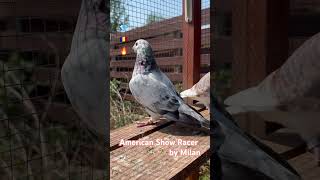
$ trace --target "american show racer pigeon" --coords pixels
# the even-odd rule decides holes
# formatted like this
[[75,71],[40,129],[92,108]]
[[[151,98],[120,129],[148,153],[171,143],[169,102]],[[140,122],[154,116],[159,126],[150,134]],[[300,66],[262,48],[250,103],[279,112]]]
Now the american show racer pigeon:
[[147,123],[141,123],[140,126],[148,125],[149,124],[153,124],[155,120],[159,119],[161,117],[177,122],[197,128],[209,129],[209,121],[207,120],[193,108],[185,103],[184,101],[176,91],[175,87],[169,79],[160,69],[156,63],[151,46],[146,40],[141,39],[136,41],[133,47],[134,52],[137,54],[134,68],[131,80],[130,79],[129,86],[130,90],[135,99],[143,106],[151,117]]

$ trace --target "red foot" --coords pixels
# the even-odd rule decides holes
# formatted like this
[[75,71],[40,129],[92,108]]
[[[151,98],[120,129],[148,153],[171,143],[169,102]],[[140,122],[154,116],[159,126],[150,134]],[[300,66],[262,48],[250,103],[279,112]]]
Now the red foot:
[[154,125],[158,123],[154,121],[153,122],[152,118],[148,118],[150,119],[146,122],[141,122],[137,121],[136,123],[138,128],[139,127],[143,127],[151,125]]

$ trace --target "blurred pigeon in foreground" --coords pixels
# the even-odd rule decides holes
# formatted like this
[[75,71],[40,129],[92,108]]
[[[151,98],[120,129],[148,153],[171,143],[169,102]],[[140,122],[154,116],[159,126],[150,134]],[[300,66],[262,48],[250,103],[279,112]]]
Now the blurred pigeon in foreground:
[[191,107],[187,105],[176,91],[174,86],[167,76],[163,73],[157,65],[153,55],[152,49],[148,42],[142,39],[137,40],[133,47],[134,51],[137,55],[132,77],[129,83],[129,87],[133,95],[138,102],[143,105],[148,113],[151,117],[148,123],[140,123],[140,126],[143,126],[154,123],[153,121],[158,119],[161,117],[165,117],[166,119],[182,123],[193,127],[209,129],[209,121],[204,118],[204,117]]
[[302,138],[307,142],[308,148],[312,150],[318,163],[320,162],[320,82],[320,32],[308,40],[289,57],[282,67],[272,73],[267,77],[258,85],[233,95],[225,100],[225,104],[229,106],[228,111],[233,114],[244,112],[254,111],[263,118],[268,121],[271,121],[279,123],[299,133]]
[[218,163],[220,163],[222,176],[220,175],[222,180],[232,180],[236,179],[257,180],[300,180],[301,178],[297,172],[285,161],[276,153],[253,137],[242,131],[233,119],[231,115],[220,106],[215,98],[211,94],[211,108],[213,116],[212,123],[216,122],[221,130],[221,133],[225,136],[215,137],[212,139],[214,145],[219,147],[216,153],[220,160]]
[[193,86],[193,87],[182,92],[180,94],[182,98],[190,98],[194,100],[196,100],[205,105],[208,110],[210,110],[210,72],[209,72],[199,80],[200,81]]
[[108,95],[107,76],[107,61],[109,53],[107,43],[109,36],[107,24],[108,20],[106,2],[103,0],[83,0],[72,41],[71,50],[61,69],[61,76],[64,87],[73,107],[81,119],[89,128],[93,132],[97,135],[106,137],[108,124],[106,120],[107,115],[107,99]]

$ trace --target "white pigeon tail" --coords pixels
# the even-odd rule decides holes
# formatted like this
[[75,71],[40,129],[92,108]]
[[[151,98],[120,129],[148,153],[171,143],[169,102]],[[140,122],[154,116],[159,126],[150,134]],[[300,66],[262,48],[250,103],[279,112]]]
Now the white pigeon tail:
[[279,123],[290,128],[296,130],[307,143],[309,148],[314,150],[317,161],[320,161],[319,152],[320,146],[320,60],[320,33],[318,33],[305,42],[302,46],[297,49],[280,68],[272,73],[259,84],[255,87],[249,88],[227,98],[224,103],[229,106],[227,109],[230,113],[235,114],[245,112],[256,112],[266,120]]
[[180,96],[183,98],[190,98],[194,100],[198,101],[206,106],[206,108],[210,110],[210,72],[209,72],[200,79],[198,83],[197,83],[191,88],[184,91],[180,93]]
[[274,108],[280,104],[280,103],[272,89],[271,81],[270,80],[273,76],[274,72],[270,75],[258,85],[259,86],[249,88],[245,90],[239,92],[227,98],[224,102],[225,104],[229,106],[227,109],[231,114],[235,114],[243,112],[252,111],[271,111],[276,109]]

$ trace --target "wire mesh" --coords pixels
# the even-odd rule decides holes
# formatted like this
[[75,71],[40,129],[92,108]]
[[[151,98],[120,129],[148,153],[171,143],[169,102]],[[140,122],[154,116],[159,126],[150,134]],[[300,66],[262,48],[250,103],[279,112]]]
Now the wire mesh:
[[[6,180],[25,179],[35,180],[42,179],[102,179],[106,171],[100,168],[92,153],[98,151],[96,138],[81,124],[78,117],[71,106],[62,85],[60,77],[60,69],[69,51],[74,28],[76,23],[81,0],[70,1],[73,8],[65,8],[65,1],[52,1],[49,12],[43,11],[42,6],[32,8],[22,0],[0,2],[0,8],[4,10],[0,17],[0,105],[0,179]],[[63,11],[67,13],[58,13]]]
[[111,89],[111,118],[110,122],[112,127],[118,127],[143,117],[144,111],[135,101],[127,102],[122,102],[122,98],[112,98],[114,93],[120,93],[123,98],[127,100],[133,100],[128,87],[128,83],[131,77],[136,57],[132,49],[134,42],[139,39],[145,39],[150,43],[153,49],[155,57],[159,66],[176,85],[182,82],[182,48],[183,44],[182,35],[182,0],[112,0],[110,6],[111,14],[111,18],[110,65],[110,74],[112,79],[117,79],[118,84],[117,88]]
[[[174,64],[178,64],[177,62],[182,58],[182,34],[181,29],[182,25],[182,21],[181,17],[182,13],[182,0],[165,1],[156,0],[150,1],[142,0],[113,0],[114,8],[118,3],[124,13],[119,17],[119,10],[114,9],[111,2],[111,23],[113,23],[111,37],[111,61],[118,61],[127,60],[131,62],[128,65],[112,66],[111,75],[116,78],[123,78],[127,83],[129,76],[129,72],[132,72],[133,68],[132,60],[133,62],[135,60],[135,56],[132,50],[132,47],[135,41],[139,39],[145,39],[152,45],[155,56],[159,61],[161,67],[164,72],[171,73],[175,72]],[[175,58],[169,64],[161,63],[161,58],[164,60],[169,57]],[[126,37],[125,42],[120,42],[120,37]],[[174,79],[177,81],[182,81],[179,79]],[[125,55],[121,52],[126,51]],[[119,72],[126,72],[128,73],[117,73]]]
[[210,47],[210,0],[202,0],[201,3],[201,52],[201,67],[200,74],[201,72],[203,76],[204,73],[210,72],[210,55],[211,51]]
[[[176,86],[178,91],[182,89],[182,82],[183,76],[182,72],[183,64],[183,32],[182,28],[184,19],[182,16],[183,12],[183,0],[113,0],[111,3],[111,24],[110,71],[111,78],[119,80],[120,85],[111,87],[111,99],[110,104],[111,118],[110,122],[112,127],[118,127],[114,124],[121,124],[121,126],[133,122],[124,120],[129,114],[124,117],[118,117],[123,111],[117,110],[117,104],[112,101],[116,97],[121,96],[118,101],[123,101],[123,99],[134,100],[130,95],[128,88],[128,83],[131,78],[131,74],[133,70],[136,56],[132,48],[137,39],[145,39],[151,44],[157,64],[160,68]],[[133,178],[139,174],[142,180],[144,175],[151,177],[163,177],[164,175],[156,174],[167,168],[178,171],[180,169],[173,165],[167,166],[158,171],[159,166],[152,156],[143,152],[144,157],[136,156],[139,151],[133,151],[130,149],[124,151],[124,146],[111,152],[111,174],[114,179],[129,178]],[[201,1],[202,8],[201,29],[201,56],[202,68],[201,73],[203,75],[209,71],[210,60],[210,0]],[[159,155],[155,153],[156,159],[165,159],[167,154]],[[149,157],[147,163],[142,163],[145,156]],[[137,108],[139,104],[134,104],[129,108]],[[177,172],[169,171],[167,177]],[[131,113],[141,113],[138,111],[132,111],[125,109]],[[175,163],[181,162],[171,159]],[[123,110],[123,105],[118,108]],[[147,168],[144,166],[153,167],[155,168]],[[132,164],[138,164],[138,167]],[[113,96],[112,92],[116,92]],[[141,110],[145,113],[145,109]],[[124,107],[127,104],[123,103]],[[117,154],[118,150],[121,153]],[[124,167],[121,163],[125,164]]]
[[[135,55],[132,49],[133,43],[140,38],[147,40],[153,48],[155,57],[162,71],[166,73],[171,80],[176,83],[182,83],[182,77],[183,34],[182,29],[182,0],[176,0],[171,1],[161,0],[153,0],[149,1],[145,0],[113,0],[111,3],[111,21],[112,25],[110,57],[111,63],[111,77],[116,78],[125,83],[126,83],[130,80],[134,65]],[[205,73],[209,71],[210,41],[210,19],[209,14],[210,0],[203,0],[201,3],[202,10],[201,41],[201,54],[202,68],[201,73]],[[123,40],[120,38],[126,38]]]

